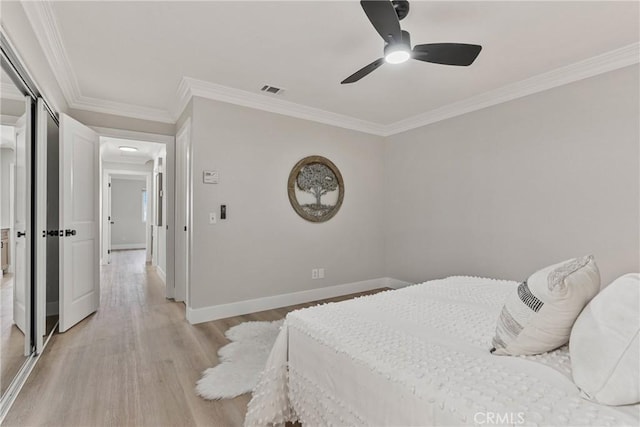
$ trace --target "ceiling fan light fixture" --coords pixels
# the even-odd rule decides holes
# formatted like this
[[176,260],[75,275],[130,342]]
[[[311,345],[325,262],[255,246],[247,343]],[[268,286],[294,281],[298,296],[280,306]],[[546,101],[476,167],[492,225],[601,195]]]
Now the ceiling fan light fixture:
[[138,150],[137,148],[129,146],[120,146],[119,149],[120,150],[124,152],[137,152]]
[[399,64],[407,61],[410,57],[410,52],[406,50],[402,49],[397,49],[399,50],[394,50],[385,54],[385,62],[392,64]]
[[384,58],[387,63],[394,64],[399,64],[405,62],[411,58],[411,50],[410,37],[409,33],[405,31],[401,31],[401,40],[396,40],[391,43],[387,44],[384,49]]

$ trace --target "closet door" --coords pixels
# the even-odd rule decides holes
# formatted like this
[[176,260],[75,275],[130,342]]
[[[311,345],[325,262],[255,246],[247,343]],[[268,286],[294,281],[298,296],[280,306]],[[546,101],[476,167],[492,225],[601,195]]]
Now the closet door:
[[99,139],[97,133],[63,113],[60,124],[60,222],[63,235],[60,239],[60,332],[64,332],[98,309],[100,292],[99,269],[99,179]]

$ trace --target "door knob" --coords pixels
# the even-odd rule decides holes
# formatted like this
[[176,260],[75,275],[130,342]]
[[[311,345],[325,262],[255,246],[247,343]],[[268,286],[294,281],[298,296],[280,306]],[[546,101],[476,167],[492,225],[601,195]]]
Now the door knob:
[[25,236],[26,236],[26,232],[22,231],[18,231],[17,233],[17,237],[19,238]]
[[76,230],[74,230],[66,229],[65,232],[65,236],[75,236],[76,234]]

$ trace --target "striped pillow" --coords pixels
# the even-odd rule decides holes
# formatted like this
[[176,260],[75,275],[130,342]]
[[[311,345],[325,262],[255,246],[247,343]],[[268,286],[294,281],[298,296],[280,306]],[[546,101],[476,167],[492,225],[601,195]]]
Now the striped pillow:
[[525,355],[538,354],[553,350],[568,342],[573,324],[584,307],[600,290],[600,275],[593,256],[585,256],[550,266],[536,272],[518,286],[517,291],[507,297],[499,318],[491,352],[497,355]]

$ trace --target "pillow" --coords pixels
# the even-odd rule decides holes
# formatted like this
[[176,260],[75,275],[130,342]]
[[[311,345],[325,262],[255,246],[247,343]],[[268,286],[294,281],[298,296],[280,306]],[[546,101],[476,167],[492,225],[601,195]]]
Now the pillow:
[[624,275],[613,282],[591,301],[578,318],[572,330],[569,347],[574,381],[586,399],[609,405],[621,405],[640,403],[640,273]]
[[497,324],[495,337],[492,342],[493,346],[492,353],[498,355],[529,355],[538,354],[553,350],[567,343],[574,323],[583,308],[597,293],[600,287],[600,275],[593,256],[585,256],[550,266],[536,272],[518,286],[517,290],[507,297]]

